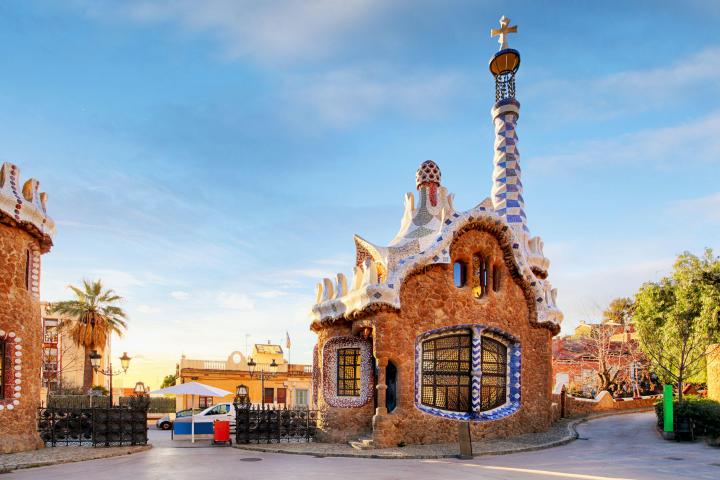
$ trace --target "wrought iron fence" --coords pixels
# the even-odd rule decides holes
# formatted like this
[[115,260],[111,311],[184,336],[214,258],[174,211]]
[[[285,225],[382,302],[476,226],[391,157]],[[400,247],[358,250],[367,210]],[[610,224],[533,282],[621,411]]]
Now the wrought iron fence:
[[314,440],[317,429],[317,411],[308,409],[266,408],[245,404],[235,405],[236,413],[236,444],[263,443],[296,442],[310,442]]
[[76,445],[108,446],[141,445],[147,444],[147,412],[149,403],[147,398],[139,398],[125,406],[82,408],[49,407],[39,409],[38,429],[45,445],[50,447]]

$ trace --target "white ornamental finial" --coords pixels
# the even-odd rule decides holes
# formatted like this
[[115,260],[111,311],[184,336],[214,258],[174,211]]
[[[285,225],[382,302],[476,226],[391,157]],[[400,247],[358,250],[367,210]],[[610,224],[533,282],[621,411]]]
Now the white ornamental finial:
[[499,36],[498,42],[500,45],[500,50],[504,50],[508,48],[507,40],[506,35],[509,33],[517,33],[517,26],[509,26],[510,21],[507,17],[503,15],[499,21],[501,28],[499,29],[491,29],[491,37]]

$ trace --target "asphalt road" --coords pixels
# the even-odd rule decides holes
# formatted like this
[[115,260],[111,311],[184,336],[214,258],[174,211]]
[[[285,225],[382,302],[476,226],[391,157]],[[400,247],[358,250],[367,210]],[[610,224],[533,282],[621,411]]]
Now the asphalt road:
[[17,471],[3,476],[3,480],[22,479],[62,480],[71,479],[113,480],[132,479],[254,479],[370,479],[375,480],[408,479],[418,480],[431,479],[582,479],[587,480],[654,479],[720,479],[720,449],[709,447],[702,443],[676,443],[662,440],[654,431],[654,413],[639,413],[600,418],[579,426],[580,439],[567,445],[534,452],[480,457],[470,461],[448,459],[440,460],[392,460],[337,458],[317,458],[308,456],[264,453],[217,447],[195,448],[173,448],[165,438],[167,432],[151,432],[156,447],[146,452],[128,456]]

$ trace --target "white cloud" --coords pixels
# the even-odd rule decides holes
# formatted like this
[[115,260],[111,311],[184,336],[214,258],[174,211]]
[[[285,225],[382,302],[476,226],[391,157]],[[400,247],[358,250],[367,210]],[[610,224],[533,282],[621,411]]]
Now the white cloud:
[[676,202],[670,206],[670,212],[682,215],[690,219],[699,220],[703,220],[709,223],[720,223],[720,192],[719,192],[698,198],[681,200]]
[[534,156],[528,164],[529,169],[537,168],[539,172],[555,174],[557,166],[564,169],[596,165],[622,164],[669,165],[681,159],[686,165],[708,163],[717,163],[720,159],[720,138],[717,134],[720,130],[720,110],[688,122],[667,127],[643,130],[601,140],[594,140],[570,146],[565,145],[564,149],[573,153],[554,154]]
[[529,83],[524,89],[523,95],[540,99],[555,98],[563,98],[561,102],[542,102],[553,111],[545,110],[544,115],[569,121],[607,119],[632,115],[640,111],[660,110],[670,104],[699,102],[706,103],[708,95],[720,94],[720,47],[714,46],[703,49],[695,54],[686,56],[672,64],[652,68],[623,71],[595,78],[552,78]]
[[254,296],[265,299],[272,299],[284,296],[285,296],[289,293],[279,290],[266,290],[268,291],[263,291],[255,293]]
[[223,46],[226,55],[232,58],[249,57],[265,62],[276,60],[296,60],[323,57],[334,53],[363,26],[370,24],[378,15],[397,7],[397,2],[385,2],[381,0],[308,0],[304,1],[284,0],[205,0],[200,4],[193,0],[128,0],[115,4],[94,1],[80,0],[75,3],[86,15],[103,19],[123,19],[142,24],[166,24],[175,25],[188,32],[207,34],[217,39]]
[[158,307],[142,304],[135,309],[140,313],[147,314],[153,314],[162,313],[163,311],[162,307]]
[[183,291],[171,291],[169,295],[176,300],[182,301],[187,300],[190,296],[189,292]]
[[297,117],[298,122],[306,123],[308,118],[313,118],[333,127],[343,127],[355,124],[376,116],[397,114],[413,118],[428,119],[443,115],[460,94],[466,91],[467,81],[465,76],[452,72],[409,72],[383,68],[365,67],[342,69],[320,74],[292,77],[286,85],[287,104],[291,107],[290,115]]
[[252,310],[255,308],[254,302],[248,295],[228,292],[220,292],[217,296],[217,300],[222,308],[245,311]]

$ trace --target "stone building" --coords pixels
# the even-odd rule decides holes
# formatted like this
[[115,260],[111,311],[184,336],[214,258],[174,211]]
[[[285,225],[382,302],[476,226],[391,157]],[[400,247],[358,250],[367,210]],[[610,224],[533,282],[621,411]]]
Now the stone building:
[[[286,360],[281,345],[269,344],[255,344],[250,358],[237,351],[230,354],[226,360],[187,359],[184,355],[177,366],[177,383],[184,383],[194,381],[220,388],[234,393],[238,385],[245,385],[248,389],[250,403],[257,405],[263,404],[280,408],[309,407],[311,398],[310,393],[312,370],[311,365],[291,364]],[[206,408],[214,403],[233,402],[234,395],[221,398],[205,397],[196,397],[195,407]],[[178,410],[191,407],[192,397],[180,396],[175,403]],[[252,374],[248,362],[251,358],[256,365]],[[260,371],[266,371],[264,383],[261,379]],[[277,367],[271,368],[273,361]]]
[[42,338],[40,314],[40,287],[41,255],[51,249],[55,223],[46,215],[46,193],[39,193],[39,182],[32,178],[21,184],[18,168],[14,165],[4,162],[0,171],[0,454],[38,448],[42,446],[37,430],[36,414],[39,401],[41,382]]
[[563,316],[556,304],[556,293],[548,280],[549,260],[544,256],[542,239],[530,236],[526,222],[516,130],[520,104],[515,98],[515,76],[521,59],[518,52],[507,47],[506,34],[515,30],[504,16],[499,31],[501,48],[489,64],[496,83],[496,101],[490,113],[495,129],[491,196],[467,211],[455,211],[452,194],[442,185],[440,168],[432,161],[423,162],[416,174],[417,196],[407,192],[400,230],[386,247],[355,236],[356,260],[350,284],[342,273],[318,284],[311,328],[319,337],[314,351],[313,394],[321,411],[321,440],[346,441],[369,435],[365,443],[380,447],[408,444],[457,441],[457,421],[469,421],[474,440],[547,430],[551,423],[551,339],[559,330]]

